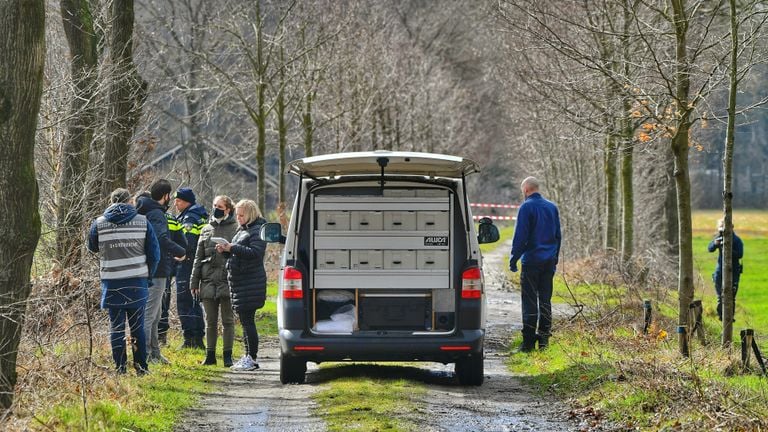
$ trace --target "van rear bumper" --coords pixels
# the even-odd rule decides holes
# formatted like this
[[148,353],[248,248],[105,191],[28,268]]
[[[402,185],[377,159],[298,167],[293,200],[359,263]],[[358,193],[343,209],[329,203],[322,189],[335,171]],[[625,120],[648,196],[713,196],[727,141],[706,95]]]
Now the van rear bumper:
[[279,333],[281,352],[283,356],[299,358],[314,362],[347,360],[362,361],[432,361],[446,363],[454,362],[458,359],[482,354],[485,331],[481,329],[471,330],[461,330],[452,335],[442,336],[421,335],[417,336],[373,336],[364,335],[322,336],[309,334],[300,330],[281,329]]

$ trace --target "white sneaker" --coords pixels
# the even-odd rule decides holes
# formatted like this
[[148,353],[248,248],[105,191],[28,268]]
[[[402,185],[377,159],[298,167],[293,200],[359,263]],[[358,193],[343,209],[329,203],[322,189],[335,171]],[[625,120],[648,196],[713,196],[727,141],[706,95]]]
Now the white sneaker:
[[254,370],[259,369],[259,365],[252,359],[250,355],[247,355],[242,357],[236,364],[231,367],[231,370],[236,371],[250,371]]

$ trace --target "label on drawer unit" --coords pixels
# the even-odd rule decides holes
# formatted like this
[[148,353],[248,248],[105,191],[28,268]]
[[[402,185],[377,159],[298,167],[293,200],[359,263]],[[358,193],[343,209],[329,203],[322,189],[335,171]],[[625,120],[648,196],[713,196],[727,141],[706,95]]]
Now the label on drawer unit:
[[449,238],[448,236],[424,236],[424,246],[436,246],[447,247]]

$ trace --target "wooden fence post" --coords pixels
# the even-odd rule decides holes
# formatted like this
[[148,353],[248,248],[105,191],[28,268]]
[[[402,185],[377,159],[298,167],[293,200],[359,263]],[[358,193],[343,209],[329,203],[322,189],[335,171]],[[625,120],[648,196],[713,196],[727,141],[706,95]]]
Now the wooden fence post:
[[697,337],[699,341],[702,345],[706,345],[706,338],[705,332],[703,326],[703,319],[702,317],[703,313],[702,300],[694,300],[689,306],[689,322],[694,324],[691,333],[696,332]]
[[753,343],[754,333],[753,329],[744,329],[740,331],[741,343],[741,365],[743,370],[749,369],[751,350]]
[[647,334],[652,320],[652,307],[651,300],[644,300],[644,306],[643,304],[644,312],[644,321],[643,334]]

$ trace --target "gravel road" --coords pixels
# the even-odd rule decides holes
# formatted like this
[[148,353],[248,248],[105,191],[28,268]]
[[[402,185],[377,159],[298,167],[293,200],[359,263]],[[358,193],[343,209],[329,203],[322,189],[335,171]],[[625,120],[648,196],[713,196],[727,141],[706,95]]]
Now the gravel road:
[[[504,366],[506,349],[509,339],[520,330],[520,304],[519,291],[510,288],[503,270],[510,244],[503,244],[495,251],[486,255],[484,261],[488,302],[485,373],[485,383],[480,387],[460,387],[453,374],[453,366],[436,363],[425,363],[418,367],[359,366],[365,369],[365,375],[404,377],[425,383],[428,392],[417,402],[424,408],[407,416],[425,431],[556,431],[579,430],[578,424],[566,419],[568,408],[546,396],[539,395],[523,385],[521,379],[509,373]],[[226,373],[217,384],[215,391],[202,395],[199,406],[190,410],[176,430],[180,432],[217,431],[323,431],[326,427],[321,419],[313,415],[314,404],[310,395],[321,389],[339,373],[349,373],[345,368],[319,369],[311,362],[308,366],[307,384],[282,386],[279,381],[279,351],[276,339],[265,338],[260,346],[260,370],[252,372]]]

